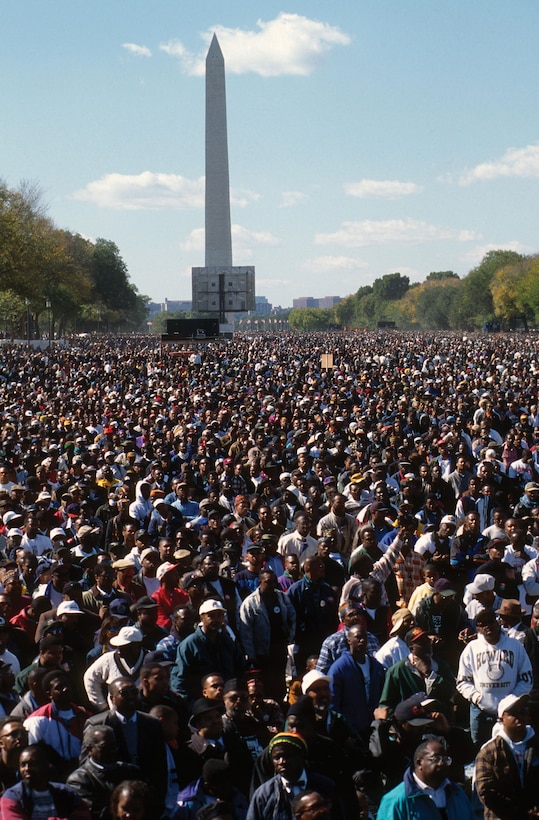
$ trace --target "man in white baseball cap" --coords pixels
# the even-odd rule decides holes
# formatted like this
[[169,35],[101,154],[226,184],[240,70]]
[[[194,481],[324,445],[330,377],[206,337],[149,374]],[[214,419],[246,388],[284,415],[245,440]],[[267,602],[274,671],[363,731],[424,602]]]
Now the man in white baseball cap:
[[171,688],[183,696],[194,700],[202,694],[200,686],[202,677],[210,673],[220,674],[224,681],[241,676],[245,666],[243,652],[237,640],[232,637],[226,627],[226,609],[219,599],[208,599],[202,603],[199,609],[200,622],[193,634],[184,639],[178,648],[176,663],[171,672]]
[[478,573],[470,584],[466,585],[463,598],[466,614],[473,624],[478,613],[484,609],[490,609],[497,610],[500,606],[503,600],[495,593],[495,580],[494,576],[484,573]]
[[478,795],[484,807],[484,820],[497,820],[497,818],[526,818],[536,816],[539,812],[539,800],[537,796],[536,779],[539,763],[539,750],[533,729],[530,724],[530,715],[528,710],[529,696],[523,695],[509,694],[498,703],[499,724],[495,736],[482,747],[477,756],[475,766],[475,782]]
[[108,709],[107,695],[110,684],[119,677],[129,677],[137,686],[139,682],[139,676],[146,652],[142,646],[143,636],[141,631],[133,626],[125,626],[120,629],[119,633],[109,640],[113,650],[102,655],[84,672],[84,686],[91,705],[95,712],[100,712]]

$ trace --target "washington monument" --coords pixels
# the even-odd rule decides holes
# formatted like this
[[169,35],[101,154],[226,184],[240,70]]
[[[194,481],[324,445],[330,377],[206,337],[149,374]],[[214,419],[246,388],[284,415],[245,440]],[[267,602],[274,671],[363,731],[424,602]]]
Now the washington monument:
[[233,267],[232,254],[229,177],[225,79],[225,67],[223,55],[215,34],[211,42],[206,59],[205,182],[205,267],[192,269],[193,310],[206,313],[218,313],[222,321],[226,313],[251,310],[255,309],[254,266]]
[[206,59],[206,113],[205,130],[206,172],[205,195],[205,266],[232,266],[231,226],[229,188],[229,174],[224,57],[216,37],[214,34]]

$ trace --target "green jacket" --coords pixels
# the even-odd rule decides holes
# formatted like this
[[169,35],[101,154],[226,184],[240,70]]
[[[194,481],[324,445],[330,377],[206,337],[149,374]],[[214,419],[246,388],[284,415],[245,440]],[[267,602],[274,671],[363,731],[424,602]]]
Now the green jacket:
[[455,693],[455,679],[448,666],[443,661],[437,660],[438,668],[433,684],[428,685],[424,678],[412,667],[409,660],[405,658],[394,665],[387,671],[379,705],[383,707],[388,707],[392,716],[395,707],[401,702],[418,692],[426,692],[428,697],[435,699],[441,702],[443,712],[449,717],[450,711],[449,702]]

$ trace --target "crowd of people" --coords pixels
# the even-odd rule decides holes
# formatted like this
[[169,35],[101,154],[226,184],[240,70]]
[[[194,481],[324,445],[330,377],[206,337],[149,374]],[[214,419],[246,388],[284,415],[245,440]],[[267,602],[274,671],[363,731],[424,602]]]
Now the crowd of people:
[[232,820],[442,818],[539,819],[534,773],[539,770],[539,482],[538,340],[533,336],[386,333],[244,335],[199,344],[195,349],[161,346],[149,337],[80,339],[45,351],[3,346],[0,385],[0,820],[151,820]]

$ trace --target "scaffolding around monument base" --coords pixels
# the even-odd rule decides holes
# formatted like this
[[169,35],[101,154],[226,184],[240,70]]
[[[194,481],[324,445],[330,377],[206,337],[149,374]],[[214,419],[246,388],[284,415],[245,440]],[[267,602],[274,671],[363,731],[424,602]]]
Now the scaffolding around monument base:
[[202,313],[217,313],[223,320],[226,313],[245,312],[255,309],[255,270],[253,266],[217,266],[213,267],[192,267],[192,288],[193,310]]

